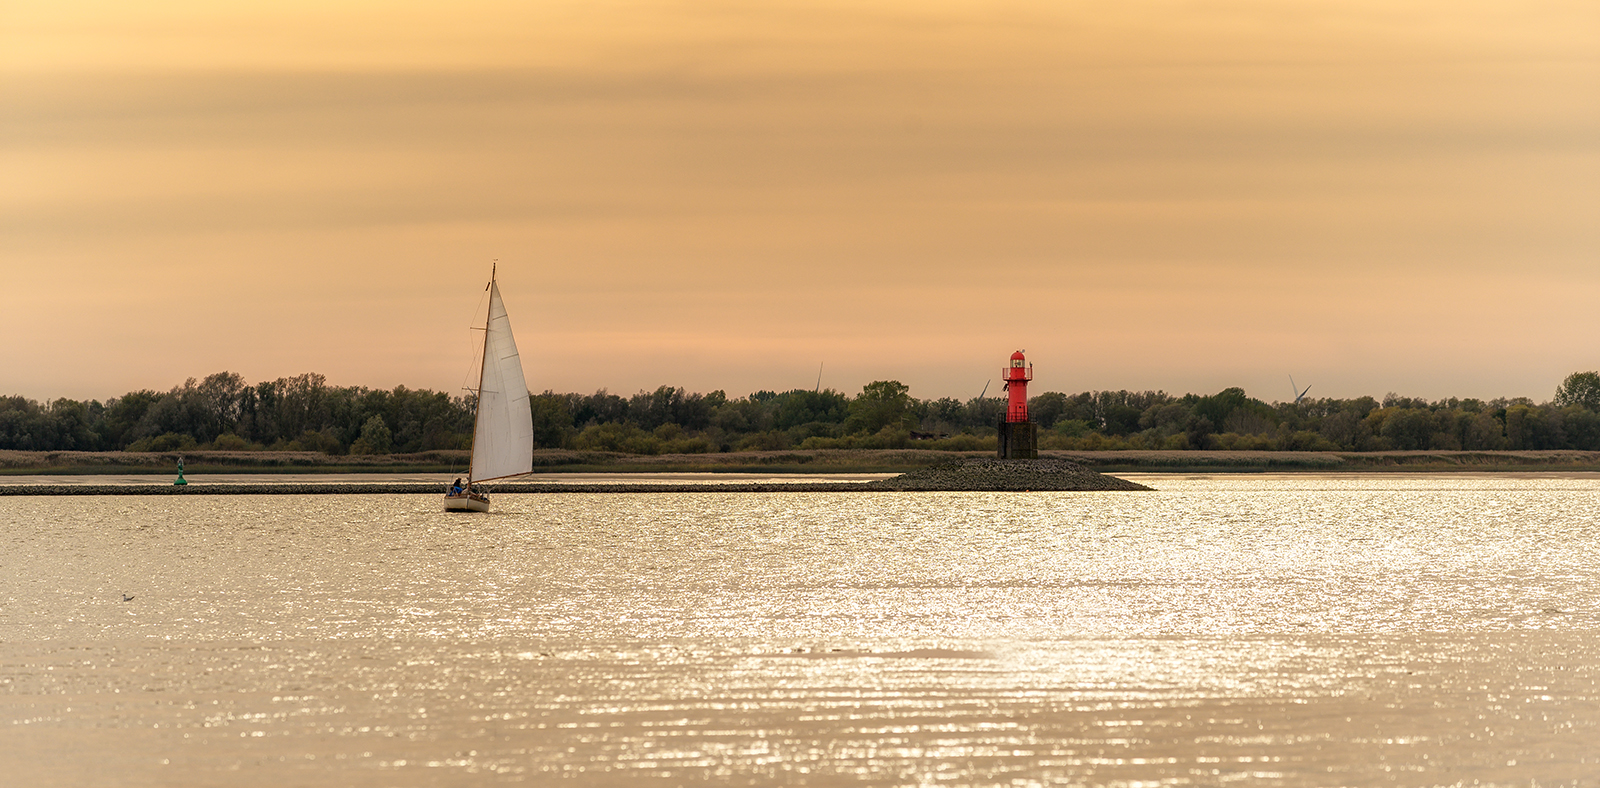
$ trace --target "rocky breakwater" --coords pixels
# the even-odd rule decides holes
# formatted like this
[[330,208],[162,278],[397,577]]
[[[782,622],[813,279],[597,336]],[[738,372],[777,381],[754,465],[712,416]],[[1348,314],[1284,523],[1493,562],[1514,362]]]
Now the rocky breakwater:
[[1099,473],[1073,462],[1057,459],[1023,459],[968,458],[933,466],[894,477],[862,484],[863,490],[926,491],[1146,491],[1152,489],[1143,485]]
[[[532,481],[501,481],[486,486],[491,494],[616,493],[735,493],[937,491],[1122,491],[1149,490],[1142,485],[1102,474],[1064,459],[1014,460],[964,458],[873,482],[843,481],[792,482],[778,481],[707,483],[700,481],[680,483],[633,483],[622,481],[571,483]],[[442,479],[435,483],[368,481],[296,481],[207,483],[192,481],[181,487],[164,480],[141,483],[0,484],[0,496],[177,495],[315,495],[416,494],[443,495],[446,482]]]

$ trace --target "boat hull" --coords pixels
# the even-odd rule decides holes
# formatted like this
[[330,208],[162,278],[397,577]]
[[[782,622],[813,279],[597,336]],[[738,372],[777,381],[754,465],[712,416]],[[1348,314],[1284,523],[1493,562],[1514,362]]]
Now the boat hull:
[[470,495],[465,494],[459,495],[445,495],[445,512],[489,512],[489,501],[487,497],[479,495]]

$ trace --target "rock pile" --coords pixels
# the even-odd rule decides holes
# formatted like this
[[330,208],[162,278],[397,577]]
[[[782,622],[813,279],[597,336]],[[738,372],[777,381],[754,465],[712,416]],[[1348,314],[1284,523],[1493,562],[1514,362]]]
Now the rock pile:
[[863,489],[913,491],[1139,491],[1152,489],[1143,485],[1098,473],[1076,463],[1058,459],[1012,460],[993,458],[965,458],[862,485]]

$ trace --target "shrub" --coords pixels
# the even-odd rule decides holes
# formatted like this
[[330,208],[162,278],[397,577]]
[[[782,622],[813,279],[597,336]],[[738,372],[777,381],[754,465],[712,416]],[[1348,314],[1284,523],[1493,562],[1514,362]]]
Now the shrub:
[[782,450],[791,448],[791,442],[787,432],[782,430],[771,430],[749,434],[738,442],[737,446],[740,451],[767,451]]
[[212,450],[229,451],[261,451],[264,447],[260,444],[251,442],[236,434],[226,433],[218,437],[207,446]]
[[714,453],[718,451],[719,446],[706,436],[694,436],[690,437],[682,437],[663,442],[659,446],[660,453],[685,454]]
[[132,443],[127,447],[127,451],[138,452],[163,452],[183,450],[195,450],[198,446],[192,435],[168,432],[159,436],[143,438]]
[[575,438],[575,444],[579,450],[615,452],[654,455],[660,452],[660,441],[653,435],[630,423],[611,422],[603,424],[595,424],[587,427]]
[[919,442],[917,447],[934,450],[945,451],[996,451],[998,447],[998,436],[982,436],[966,433],[945,438]]

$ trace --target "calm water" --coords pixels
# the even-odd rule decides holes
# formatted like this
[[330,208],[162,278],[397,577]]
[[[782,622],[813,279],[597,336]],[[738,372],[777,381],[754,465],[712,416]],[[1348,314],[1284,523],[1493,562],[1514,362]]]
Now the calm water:
[[0,498],[0,783],[8,785],[474,785],[570,779],[571,784],[1048,785],[1600,784],[1600,477],[1151,477],[1147,494],[671,494],[502,496],[493,515],[444,515],[435,495]]

